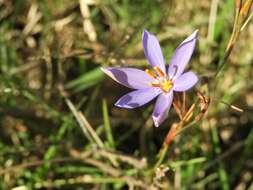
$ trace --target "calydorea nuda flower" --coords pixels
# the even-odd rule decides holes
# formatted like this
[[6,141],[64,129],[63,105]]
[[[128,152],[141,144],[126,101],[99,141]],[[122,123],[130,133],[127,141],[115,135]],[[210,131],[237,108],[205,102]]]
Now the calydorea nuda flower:
[[116,67],[102,68],[103,71],[113,79],[119,83],[135,90],[125,95],[118,100],[115,105],[121,108],[125,108],[132,109],[143,105],[149,102],[153,99],[158,96],[152,115],[155,126],[157,127],[166,119],[173,100],[173,92],[183,92],[188,90],[194,86],[198,82],[198,77],[191,71],[183,73],[185,68],[191,57],[194,50],[198,35],[198,31],[196,31],[183,41],[175,51],[171,59],[169,66],[167,67],[158,41],[154,35],[145,30],[144,31],[142,37],[142,42],[145,55],[154,71],[147,69],[144,71],[133,68],[118,68]]

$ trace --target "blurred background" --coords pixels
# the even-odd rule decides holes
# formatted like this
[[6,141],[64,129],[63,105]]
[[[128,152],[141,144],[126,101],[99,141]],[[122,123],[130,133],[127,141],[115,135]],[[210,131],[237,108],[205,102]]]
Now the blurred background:
[[[240,190],[253,189],[253,42],[253,25],[250,21],[242,32],[218,77],[214,77],[224,56],[226,48],[233,30],[235,14],[235,1],[231,0],[179,0],[82,0],[78,1],[60,0],[0,0],[0,185],[0,189],[26,190],[31,189],[90,189],[94,190],[131,189],[205,189]],[[167,119],[159,128],[154,128],[151,116],[153,103],[134,110],[127,110],[114,107],[116,100],[130,90],[118,84],[102,73],[100,66],[115,66],[144,68],[148,66],[142,49],[141,34],[146,28],[157,36],[161,44],[167,64],[175,48],[194,30],[199,29],[199,39],[196,49],[188,67],[200,76],[200,81],[196,88],[186,93],[189,105],[197,99],[196,90],[201,91],[212,100],[207,112],[200,122],[185,130],[175,138],[169,149],[162,165],[158,168],[153,168],[164,140],[172,124],[180,120],[172,108]],[[231,108],[231,104],[240,108],[243,112]]]

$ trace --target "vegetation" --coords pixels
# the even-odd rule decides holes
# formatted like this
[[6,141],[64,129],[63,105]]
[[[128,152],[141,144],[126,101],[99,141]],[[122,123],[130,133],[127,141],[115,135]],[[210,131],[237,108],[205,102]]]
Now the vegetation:
[[[253,47],[252,0],[208,0],[194,1],[182,0],[178,1],[156,0],[82,0],[78,1],[62,0],[49,1],[45,0],[0,0],[0,156],[0,189],[26,190],[31,189],[97,189],[101,190],[138,189],[158,190],[163,189],[196,189],[249,190],[253,188]],[[168,64],[173,52],[180,42],[198,28],[199,36],[196,48],[187,70],[193,70],[200,78],[198,85],[186,93],[177,93],[167,120],[158,128],[153,125],[151,114],[154,106],[153,102],[143,107],[129,110],[113,106],[119,97],[130,91],[104,75],[100,68],[110,66],[133,67],[144,69],[148,67],[141,43],[141,35],[144,29],[148,29],[158,37]]]

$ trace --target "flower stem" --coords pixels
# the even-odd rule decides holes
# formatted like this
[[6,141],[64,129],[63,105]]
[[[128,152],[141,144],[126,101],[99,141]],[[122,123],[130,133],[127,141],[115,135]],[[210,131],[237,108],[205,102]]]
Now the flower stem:
[[162,148],[159,153],[159,158],[154,167],[154,170],[158,167],[160,166],[164,159],[166,155],[168,148],[168,144],[164,143]]

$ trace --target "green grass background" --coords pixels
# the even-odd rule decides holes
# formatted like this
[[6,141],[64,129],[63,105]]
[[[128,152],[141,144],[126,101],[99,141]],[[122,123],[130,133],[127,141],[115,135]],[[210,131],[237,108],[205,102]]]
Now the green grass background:
[[[233,0],[204,0],[198,1],[190,0],[108,0],[92,1],[48,0],[1,0],[0,5],[0,180],[0,189],[26,190],[31,189],[90,189],[94,190],[141,189],[205,189],[240,190],[253,189],[253,34],[252,22],[244,29],[223,70],[217,78],[212,77],[217,70],[232,31],[235,9]],[[141,33],[145,29],[155,33],[159,39],[168,64],[173,52],[180,42],[196,29],[200,31],[198,44],[188,67],[198,74],[201,80],[196,89],[203,91],[213,100],[204,119],[178,136],[170,147],[162,167],[156,171],[156,177],[150,174],[164,139],[172,123],[180,121],[172,108],[166,121],[160,128],[154,128],[151,117],[153,103],[134,110],[126,110],[113,107],[118,98],[130,90],[118,84],[102,73],[100,66],[123,66],[136,67],[145,69],[147,65],[141,44]],[[80,3],[88,2],[89,16],[81,15]],[[221,101],[243,108],[243,113],[238,112],[221,103]],[[196,93],[193,89],[187,94],[190,103],[196,99]],[[83,25],[84,21],[90,23],[91,27],[87,33]],[[79,113],[83,113],[84,119]]]

